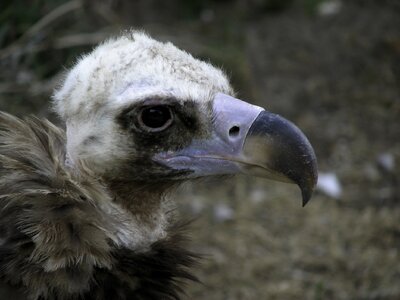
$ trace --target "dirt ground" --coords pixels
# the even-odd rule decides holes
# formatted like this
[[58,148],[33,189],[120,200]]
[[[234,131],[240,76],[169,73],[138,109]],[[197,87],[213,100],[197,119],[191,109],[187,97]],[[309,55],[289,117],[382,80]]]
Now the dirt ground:
[[[391,300],[400,299],[400,11],[400,1],[356,0],[346,1],[293,0],[289,1],[258,0],[240,1],[173,1],[169,4],[153,1],[100,1],[95,5],[90,1],[55,1],[50,5],[37,0],[32,9],[32,20],[24,23],[16,16],[21,2],[16,0],[6,16],[0,17],[0,109],[20,115],[31,113],[57,120],[48,109],[48,99],[63,70],[72,64],[76,56],[87,51],[96,43],[122,29],[131,26],[144,29],[158,39],[169,40],[199,57],[221,66],[230,74],[239,96],[292,120],[306,133],[315,149],[321,174],[330,174],[338,180],[340,189],[334,196],[321,186],[305,209],[301,207],[300,194],[295,186],[259,179],[231,178],[221,182],[212,181],[198,182],[181,187],[177,201],[181,212],[185,217],[196,218],[192,232],[192,247],[206,256],[196,272],[203,284],[189,284],[187,299],[340,299]],[[64,7],[58,15],[53,10]]]

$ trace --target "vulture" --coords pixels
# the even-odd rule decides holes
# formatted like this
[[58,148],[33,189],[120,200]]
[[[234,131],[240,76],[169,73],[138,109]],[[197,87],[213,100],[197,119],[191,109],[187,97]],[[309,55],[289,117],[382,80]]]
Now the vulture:
[[181,299],[185,282],[197,280],[192,271],[200,257],[188,248],[186,236],[187,222],[180,221],[170,199],[174,188],[186,181],[207,176],[233,175],[239,173],[294,183],[300,187],[304,206],[310,198],[317,179],[317,166],[314,151],[304,134],[292,123],[280,116],[236,98],[233,90],[224,72],[206,62],[201,61],[171,44],[157,41],[142,32],[129,31],[105,42],[83,57],[68,71],[52,97],[53,107],[65,125],[61,128],[46,120],[33,117],[21,119],[6,113],[0,113],[0,290],[7,299],[52,300],[78,300]]

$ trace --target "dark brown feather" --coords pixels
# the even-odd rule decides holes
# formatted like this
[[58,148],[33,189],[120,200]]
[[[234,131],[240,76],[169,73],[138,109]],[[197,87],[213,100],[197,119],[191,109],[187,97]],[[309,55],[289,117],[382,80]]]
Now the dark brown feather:
[[1,289],[8,289],[16,293],[15,300],[22,294],[28,299],[86,300],[91,299],[179,299],[182,281],[197,280],[189,271],[199,257],[185,249],[185,240],[182,225],[169,227],[165,238],[153,243],[146,252],[137,253],[131,249],[117,247],[111,238],[119,222],[110,217],[102,207],[107,206],[113,199],[107,187],[88,170],[84,163],[71,170],[65,164],[65,132],[51,123],[33,118],[22,120],[0,112],[0,267]]

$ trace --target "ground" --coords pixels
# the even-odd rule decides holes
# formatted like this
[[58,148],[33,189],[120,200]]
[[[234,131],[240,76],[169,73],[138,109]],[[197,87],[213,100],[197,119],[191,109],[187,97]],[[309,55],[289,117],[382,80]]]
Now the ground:
[[[198,182],[182,187],[177,200],[182,216],[196,219],[192,231],[192,247],[206,256],[196,273],[203,284],[189,284],[187,292],[190,299],[400,299],[400,139],[400,4],[396,1],[358,0],[344,1],[293,0],[289,1],[174,1],[161,7],[155,0],[134,3],[126,1],[105,1],[96,6],[90,1],[55,2],[51,5],[34,6],[32,21],[11,20],[0,16],[0,109],[21,115],[31,113],[57,120],[48,109],[48,98],[64,68],[70,66],[75,56],[90,49],[96,42],[128,25],[143,28],[159,39],[172,41],[179,46],[224,68],[231,76],[239,96],[292,120],[304,131],[315,148],[321,174],[331,173],[339,180],[342,192],[333,197],[318,189],[309,205],[302,209],[299,190],[294,186],[242,177],[226,179],[223,183],[214,181]],[[52,21],[50,12],[61,5],[64,9]],[[34,22],[44,16],[48,17],[35,27]],[[10,16],[19,11],[8,8]],[[27,29],[32,32],[21,36]]]

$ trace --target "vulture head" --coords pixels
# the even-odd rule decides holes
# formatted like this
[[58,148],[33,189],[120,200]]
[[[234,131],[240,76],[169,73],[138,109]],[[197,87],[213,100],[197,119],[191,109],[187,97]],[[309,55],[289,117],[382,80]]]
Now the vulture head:
[[165,194],[181,182],[205,176],[243,174],[263,177],[297,184],[301,190],[304,205],[310,199],[317,177],[316,157],[305,135],[291,122],[262,108],[237,99],[225,74],[210,64],[199,60],[169,43],[161,43],[140,32],[130,32],[102,44],[80,59],[68,73],[53,97],[54,108],[65,123],[66,132],[45,120],[31,119],[20,120],[4,113],[0,115],[0,245],[0,289],[5,286],[26,299],[56,299],[60,300],[91,299],[179,299],[182,279],[194,279],[189,270],[197,257],[184,247],[182,228],[171,214],[171,207],[165,200]]
[[259,107],[234,98],[234,93],[225,74],[210,64],[199,60],[169,43],[162,43],[154,40],[142,33],[136,32],[108,41],[80,60],[67,76],[63,84],[54,96],[56,110],[66,123],[68,164],[73,168],[76,161],[84,161],[94,173],[113,183],[150,184],[152,190],[157,190],[157,184],[166,188],[176,182],[199,177],[241,173],[269,178],[298,184],[302,192],[304,205],[309,199],[316,181],[316,160],[312,147],[302,132],[290,122]]

